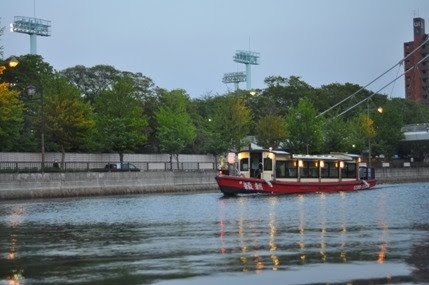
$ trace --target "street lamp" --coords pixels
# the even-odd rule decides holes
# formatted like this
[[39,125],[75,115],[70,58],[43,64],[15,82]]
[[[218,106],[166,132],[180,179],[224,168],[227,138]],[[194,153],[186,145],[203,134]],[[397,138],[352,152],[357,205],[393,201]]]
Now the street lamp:
[[[44,172],[45,162],[45,141],[44,137],[45,131],[45,125],[44,106],[44,99],[43,92],[40,92],[41,98],[41,162],[41,168],[42,172]],[[29,96],[34,96],[37,91],[35,87],[31,85],[27,87],[27,91]]]
[[8,68],[12,68],[16,67],[19,63],[19,61],[15,58],[17,57],[12,56],[5,60],[0,62],[0,74],[3,74],[4,70]]

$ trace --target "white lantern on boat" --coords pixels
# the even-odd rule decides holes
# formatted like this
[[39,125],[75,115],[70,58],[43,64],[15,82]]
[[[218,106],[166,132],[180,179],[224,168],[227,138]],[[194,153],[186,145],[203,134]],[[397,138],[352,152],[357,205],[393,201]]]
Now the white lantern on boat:
[[229,154],[228,152],[227,158],[227,162],[230,164],[234,164],[235,162],[236,154],[231,152]]

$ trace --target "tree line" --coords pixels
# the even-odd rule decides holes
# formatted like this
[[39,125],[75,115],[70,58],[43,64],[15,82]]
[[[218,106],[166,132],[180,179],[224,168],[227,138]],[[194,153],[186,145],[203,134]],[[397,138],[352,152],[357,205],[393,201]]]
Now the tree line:
[[[181,153],[210,154],[218,155],[241,147],[249,143],[251,138],[259,145],[265,147],[282,148],[294,153],[328,153],[333,151],[360,153],[368,152],[371,144],[371,154],[389,157],[401,153],[402,127],[407,124],[429,122],[429,109],[411,101],[400,98],[393,98],[364,89],[340,107],[322,115],[321,113],[363,87],[350,83],[334,83],[314,88],[296,76],[287,77],[271,76],[265,79],[265,88],[252,91],[242,90],[192,99],[184,89],[169,90],[156,86],[152,80],[142,74],[118,70],[108,65],[98,65],[91,67],[77,66],[56,72],[40,55],[23,55],[18,58],[20,64],[15,68],[5,70],[0,78],[0,151],[21,152],[39,152],[43,132],[46,152],[105,152],[118,153],[121,161],[124,153],[169,153],[174,157]],[[371,96],[371,99],[342,115],[338,116],[342,111]],[[412,151],[419,152],[413,156],[424,155],[421,147]]]

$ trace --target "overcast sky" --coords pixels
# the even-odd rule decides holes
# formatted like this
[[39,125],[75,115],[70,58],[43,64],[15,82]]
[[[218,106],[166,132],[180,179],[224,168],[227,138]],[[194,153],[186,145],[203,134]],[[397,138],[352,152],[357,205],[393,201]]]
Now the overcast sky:
[[[424,18],[429,28],[429,0],[423,0],[216,0],[72,0],[0,0],[1,25],[7,27],[0,43],[4,48],[4,57],[27,54],[30,50],[30,40],[28,35],[9,32],[9,25],[15,16],[34,17],[52,21],[52,37],[37,37],[37,52],[58,71],[81,64],[89,67],[99,64],[107,64],[124,71],[140,72],[149,77],[160,87],[170,89],[183,88],[194,98],[210,94],[223,94],[234,89],[234,85],[222,83],[223,73],[245,71],[245,65],[232,61],[236,50],[250,50],[260,53],[260,65],[252,66],[252,88],[265,88],[264,79],[268,76],[299,76],[307,83],[314,87],[332,83],[354,83],[363,86],[403,59],[403,43],[413,40],[413,17]],[[380,92],[388,95],[404,98],[403,76],[399,81]],[[401,65],[368,89],[376,91],[404,71]],[[241,82],[240,87],[244,89],[246,84]]]

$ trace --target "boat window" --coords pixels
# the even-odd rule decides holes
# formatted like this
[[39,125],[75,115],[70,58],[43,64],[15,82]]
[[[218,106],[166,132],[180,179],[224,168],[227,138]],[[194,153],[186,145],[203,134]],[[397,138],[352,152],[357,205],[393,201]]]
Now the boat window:
[[265,157],[267,158],[264,158],[264,170],[267,171],[272,171],[272,159],[269,158],[269,157]]
[[354,163],[346,163],[343,169],[342,167],[342,173],[341,173],[343,178],[353,178],[357,177],[357,171],[356,164]]
[[321,169],[321,178],[329,178],[329,167],[330,163],[329,162],[325,162],[323,167]]
[[297,162],[295,161],[276,161],[276,178],[297,178]]
[[337,178],[339,177],[339,173],[337,165],[339,164],[335,162],[325,162],[325,167],[322,168],[321,175],[322,178]]
[[243,158],[241,159],[240,160],[240,171],[248,171],[249,169],[249,165],[248,158]]
[[318,178],[319,176],[318,169],[318,165],[316,161],[305,161],[303,162],[303,166],[301,169],[301,178]]

